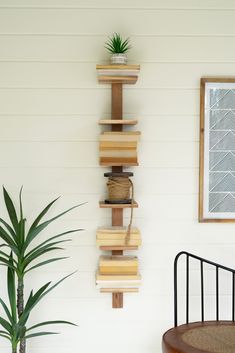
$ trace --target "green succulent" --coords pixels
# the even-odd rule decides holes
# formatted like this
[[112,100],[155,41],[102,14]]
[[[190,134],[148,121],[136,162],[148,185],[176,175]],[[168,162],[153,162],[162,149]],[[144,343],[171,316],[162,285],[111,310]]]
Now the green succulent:
[[9,217],[10,223],[0,218],[0,238],[3,242],[0,246],[0,265],[7,266],[7,282],[9,306],[0,297],[0,303],[5,313],[5,318],[0,315],[0,325],[4,329],[0,331],[0,336],[10,340],[12,347],[12,353],[17,353],[18,344],[20,343],[20,353],[25,353],[25,340],[33,337],[45,335],[54,334],[54,332],[28,332],[39,327],[51,324],[67,324],[74,325],[73,323],[61,320],[48,321],[37,324],[31,327],[27,327],[27,322],[32,310],[44,296],[66,279],[69,275],[52,285],[50,281],[47,283],[34,293],[32,290],[25,304],[24,301],[24,279],[26,274],[34,269],[56,261],[66,259],[66,257],[51,257],[45,260],[40,260],[41,256],[62,249],[59,245],[72,239],[64,239],[64,236],[82,230],[80,229],[69,230],[53,236],[35,245],[33,241],[37,240],[41,232],[54,221],[74,209],[80,206],[80,204],[73,207],[46,221],[41,221],[52,206],[58,199],[58,198],[49,203],[36,218],[27,232],[26,230],[26,220],[23,213],[22,198],[22,187],[19,196],[19,207],[20,211],[18,216],[15,207],[6,189],[3,187],[4,200]]
[[114,33],[105,44],[105,47],[110,53],[115,54],[121,54],[125,53],[131,49],[130,43],[130,39],[128,38],[124,40],[122,38],[120,34],[118,33]]

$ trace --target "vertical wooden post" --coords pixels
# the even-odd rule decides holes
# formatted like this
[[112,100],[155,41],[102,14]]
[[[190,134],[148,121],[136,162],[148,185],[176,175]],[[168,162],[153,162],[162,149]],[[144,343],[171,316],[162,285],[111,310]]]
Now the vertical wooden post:
[[[121,119],[123,118],[123,114],[122,93],[122,84],[120,83],[113,83],[112,86],[112,96],[111,105],[112,119]],[[123,209],[116,208],[112,208],[112,226],[122,226],[123,224]],[[115,308],[122,308],[123,306],[123,293],[112,293],[112,307]],[[118,125],[112,125],[112,131],[122,131],[122,125],[116,124]],[[118,167],[113,166],[115,167],[112,167],[112,172],[122,172],[123,170],[122,166]],[[113,250],[111,255],[122,255],[124,251],[120,250]]]
[[[112,100],[111,102],[112,106],[111,111],[112,115],[112,119],[122,119],[123,112],[122,105],[122,83],[113,83],[112,86]],[[120,125],[114,125],[112,131],[122,131],[122,126]]]
[[112,293],[112,307],[115,308],[123,308],[123,293]]

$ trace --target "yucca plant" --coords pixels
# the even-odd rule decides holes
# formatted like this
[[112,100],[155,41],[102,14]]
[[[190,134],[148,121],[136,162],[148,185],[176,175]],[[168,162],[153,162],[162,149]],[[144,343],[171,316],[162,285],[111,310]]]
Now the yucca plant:
[[[34,330],[40,327],[53,324],[67,324],[76,326],[75,324],[68,321],[61,320],[57,320],[41,322],[30,327],[27,327],[27,323],[32,310],[39,302],[43,297],[68,277],[71,275],[71,274],[63,278],[52,286],[50,281],[47,283],[38,290],[34,294],[32,290],[25,305],[20,316],[17,313],[16,287],[15,280],[15,273],[14,269],[8,266],[8,272],[7,276],[9,307],[0,297],[0,302],[6,315],[6,319],[0,316],[0,325],[4,328],[0,332],[0,336],[10,341],[12,349],[12,353],[17,353],[17,349],[19,342],[24,342],[28,339],[39,336],[57,334],[56,332],[44,331],[34,332]],[[14,263],[13,258],[11,253],[9,257],[9,261],[13,264]],[[26,347],[24,344],[24,351]]]
[[127,51],[131,49],[130,43],[130,39],[128,38],[124,40],[122,38],[120,34],[118,33],[114,33],[105,44],[105,47],[110,53],[115,54],[123,54],[127,52]]
[[0,264],[6,266],[8,269],[7,281],[8,285],[8,293],[10,308],[0,297],[0,302],[5,312],[7,319],[0,317],[0,325],[4,328],[0,333],[1,336],[11,341],[12,347],[12,353],[16,353],[19,342],[20,344],[20,353],[25,353],[26,349],[26,339],[37,336],[52,334],[52,332],[45,332],[29,333],[27,332],[43,325],[63,323],[73,325],[73,323],[59,320],[43,322],[28,328],[27,323],[30,314],[32,310],[42,298],[70,275],[66,276],[53,285],[49,282],[40,288],[34,295],[32,290],[26,304],[24,304],[24,279],[26,274],[34,269],[56,261],[62,260],[68,257],[51,257],[46,260],[40,261],[39,258],[46,254],[54,251],[64,249],[57,245],[72,240],[70,239],[63,239],[64,236],[82,230],[80,229],[75,229],[63,232],[50,237],[36,245],[34,243],[42,231],[50,224],[57,219],[74,209],[80,206],[81,204],[72,207],[52,218],[45,221],[41,221],[58,198],[49,203],[38,216],[26,232],[26,220],[23,213],[22,198],[22,187],[19,194],[19,216],[7,190],[3,187],[4,200],[11,224],[0,218],[0,237],[3,242],[0,247],[5,250],[0,250]]

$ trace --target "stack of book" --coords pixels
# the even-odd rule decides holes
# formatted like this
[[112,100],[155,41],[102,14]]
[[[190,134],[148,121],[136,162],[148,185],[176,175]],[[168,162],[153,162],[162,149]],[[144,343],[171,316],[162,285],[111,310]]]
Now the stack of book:
[[141,244],[141,236],[140,231],[136,227],[132,227],[130,231],[130,233],[127,238],[127,227],[115,226],[111,227],[99,227],[97,230],[96,237],[96,241],[98,246],[127,246],[125,245],[134,246],[140,246]]
[[119,76],[133,77],[133,76],[137,78],[139,74],[140,69],[140,65],[97,65],[97,71],[98,77],[102,77]]
[[96,283],[99,288],[131,288],[138,287],[140,284],[141,277],[138,272],[138,259],[134,256],[130,256],[114,255],[112,256],[101,256],[99,262],[99,269],[96,276]]
[[139,131],[126,132],[120,131],[104,131],[100,136],[100,143],[99,147],[100,155],[100,165],[109,165],[113,166],[122,165],[138,165],[137,152],[137,144],[139,140],[140,135]]
[[99,274],[102,275],[137,275],[138,271],[138,260],[136,256],[127,256],[117,255],[107,256],[102,255],[104,256],[100,256],[99,263]]

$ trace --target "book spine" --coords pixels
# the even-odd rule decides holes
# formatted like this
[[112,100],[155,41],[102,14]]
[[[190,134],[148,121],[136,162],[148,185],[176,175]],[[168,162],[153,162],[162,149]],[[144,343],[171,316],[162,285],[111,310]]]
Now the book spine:
[[97,243],[98,246],[127,246],[125,245],[132,246],[137,246],[141,245],[141,240],[139,239],[129,239],[127,245],[125,239],[115,239],[111,240],[101,239],[97,239],[96,243]]
[[139,275],[104,275],[98,274],[97,276],[97,280],[101,281],[102,280],[107,280],[105,281],[114,280],[118,281],[133,280],[140,280],[141,278],[141,276]]
[[[104,240],[102,239],[111,240],[122,240],[126,238],[127,232],[123,233],[98,233],[97,231],[97,240]],[[140,234],[138,233],[130,233],[129,238],[132,239],[140,239]]]
[[100,164],[112,164],[113,162],[113,165],[118,164],[135,164],[139,163],[137,161],[137,158],[125,158],[123,157],[119,158],[107,157],[101,157],[100,160]]

